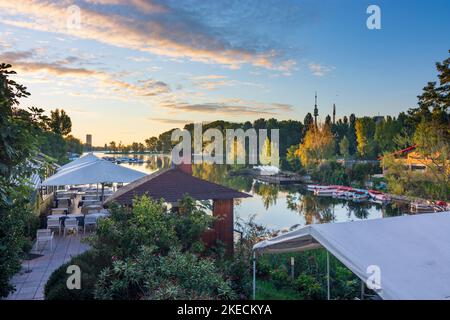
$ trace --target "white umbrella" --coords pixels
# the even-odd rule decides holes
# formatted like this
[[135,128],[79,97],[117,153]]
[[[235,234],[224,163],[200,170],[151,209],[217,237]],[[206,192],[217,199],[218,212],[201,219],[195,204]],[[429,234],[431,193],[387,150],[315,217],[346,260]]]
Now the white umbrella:
[[68,168],[46,179],[41,185],[46,186],[81,185],[87,184],[104,183],[111,183],[115,182],[119,183],[129,183],[146,175],[144,173],[118,165],[105,160],[102,160],[97,158],[97,160],[93,162],[82,164]]
[[61,172],[71,168],[73,168],[80,165],[83,165],[94,162],[99,160],[99,158],[92,153],[88,153],[88,154],[74,160],[62,166],[58,169],[58,172]]

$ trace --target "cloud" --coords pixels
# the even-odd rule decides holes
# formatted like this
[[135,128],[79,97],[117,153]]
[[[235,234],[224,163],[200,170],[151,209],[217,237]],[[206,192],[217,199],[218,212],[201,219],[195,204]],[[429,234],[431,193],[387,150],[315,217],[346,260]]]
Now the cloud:
[[195,121],[189,120],[176,119],[166,118],[148,118],[148,120],[158,122],[165,124],[176,125],[183,125],[185,124],[192,123]]
[[136,62],[149,62],[150,60],[149,58],[143,57],[137,57],[131,56],[126,58],[126,59],[129,60]]
[[311,63],[308,64],[308,67],[311,72],[313,75],[321,77],[325,75],[335,69],[335,67],[331,66],[327,66],[320,64],[311,62]]
[[154,96],[171,92],[170,86],[165,82],[152,79],[139,80],[135,83],[128,82],[120,79],[119,75],[112,74],[102,71],[70,66],[71,63],[79,59],[75,57],[70,57],[52,62],[40,62],[32,61],[36,58],[36,50],[31,50],[27,51],[11,51],[0,53],[0,61],[8,63],[13,65],[13,69],[20,74],[41,73],[45,73],[56,76],[89,79],[96,80],[102,86],[117,93],[130,93],[134,95],[145,97]]
[[260,84],[251,82],[235,80],[230,79],[226,76],[212,74],[214,75],[198,76],[189,78],[196,86],[202,89],[210,90],[214,90],[220,87],[227,87],[240,85],[241,86],[245,86],[264,87]]
[[223,115],[238,116],[246,115],[255,116],[274,116],[280,113],[292,110],[292,106],[285,104],[270,104],[246,102],[236,99],[235,104],[224,102],[193,103],[167,101],[160,104],[163,108],[169,109],[172,112],[189,112],[208,113],[206,114],[214,113]]
[[[269,50],[261,51],[233,45],[207,26],[174,8],[152,1],[90,0],[88,4],[80,2],[80,28],[68,27],[68,20],[72,19],[71,13],[67,11],[68,5],[64,2],[58,4],[35,0],[24,0],[18,1],[0,0],[0,11],[2,11],[2,23],[9,25],[43,31],[68,35],[83,39],[95,40],[105,44],[147,52],[176,59],[188,59],[199,62],[220,64],[235,69],[245,64],[286,72],[292,68],[296,63],[292,60],[283,61],[280,53],[275,50]],[[105,6],[125,6],[132,10],[105,10]],[[122,15],[110,12],[123,12]]]

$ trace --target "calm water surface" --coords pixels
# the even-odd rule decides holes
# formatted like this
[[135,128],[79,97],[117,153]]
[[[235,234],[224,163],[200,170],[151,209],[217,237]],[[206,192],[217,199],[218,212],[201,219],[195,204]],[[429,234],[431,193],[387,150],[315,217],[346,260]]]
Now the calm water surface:
[[[228,172],[234,168],[228,165],[193,165],[193,175],[217,183],[251,194],[253,198],[237,199],[235,203],[235,217],[247,220],[254,215],[254,221],[271,229],[288,229],[294,226],[301,226],[312,223],[341,222],[365,219],[374,219],[406,213],[407,209],[394,204],[386,206],[369,203],[356,203],[349,201],[339,200],[328,197],[316,197],[311,192],[307,192],[302,185],[282,187],[260,183],[249,177],[235,176],[229,176]],[[170,166],[170,158],[166,155],[117,155],[112,156],[119,157],[123,156],[142,159],[145,163],[121,164],[126,167],[148,173],[154,172],[161,168],[166,168]],[[96,155],[100,157],[112,155],[97,152]]]

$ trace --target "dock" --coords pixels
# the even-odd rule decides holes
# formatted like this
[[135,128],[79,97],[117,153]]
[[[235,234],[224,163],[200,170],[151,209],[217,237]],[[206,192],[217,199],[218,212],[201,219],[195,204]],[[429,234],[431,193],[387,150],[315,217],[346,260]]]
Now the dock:
[[278,174],[276,175],[257,175],[255,178],[256,180],[267,183],[279,185],[284,185],[299,184],[304,183],[302,177],[294,175]]

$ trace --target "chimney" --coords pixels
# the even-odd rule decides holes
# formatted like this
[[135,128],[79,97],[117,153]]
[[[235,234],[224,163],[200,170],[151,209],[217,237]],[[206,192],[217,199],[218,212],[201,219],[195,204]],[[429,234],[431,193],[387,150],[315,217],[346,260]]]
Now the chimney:
[[191,175],[192,175],[192,165],[190,164],[182,163],[178,165],[177,168],[183,172],[188,174]]

